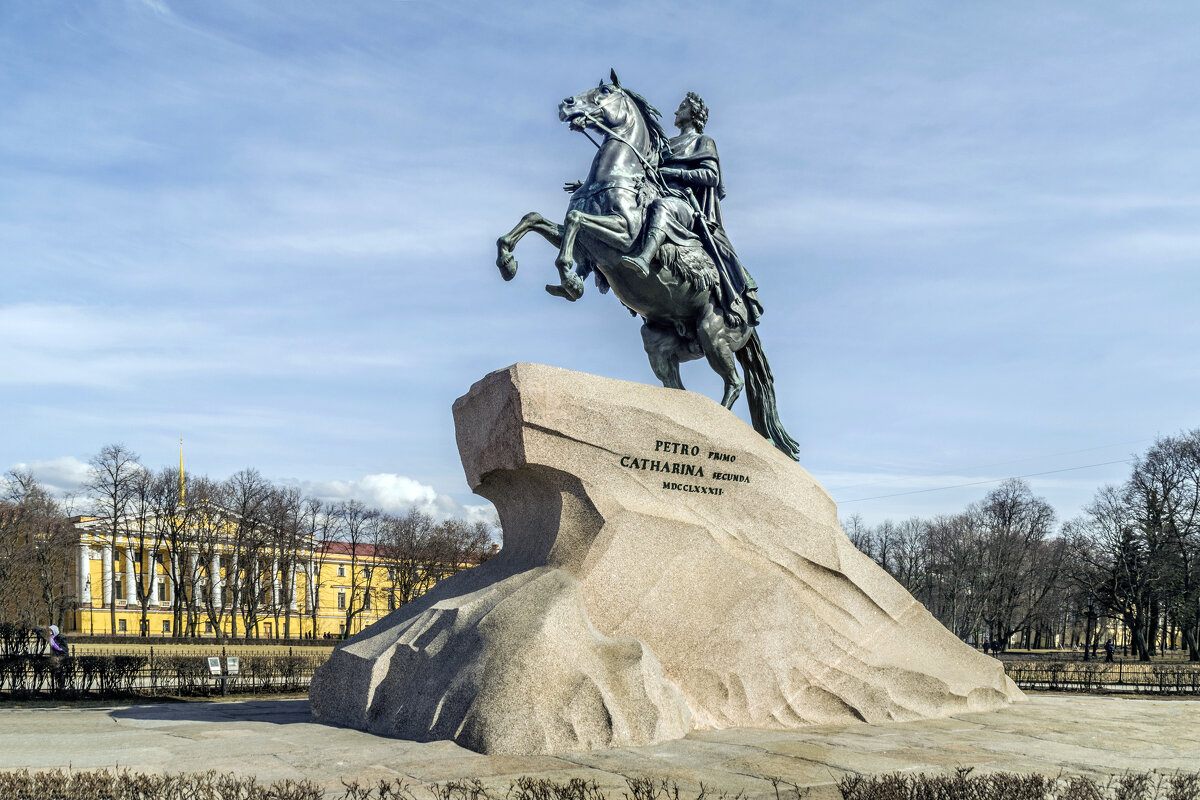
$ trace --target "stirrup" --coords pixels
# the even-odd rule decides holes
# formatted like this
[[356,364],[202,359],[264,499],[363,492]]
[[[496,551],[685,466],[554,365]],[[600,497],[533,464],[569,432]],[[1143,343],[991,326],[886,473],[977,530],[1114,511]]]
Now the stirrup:
[[621,260],[622,265],[632,269],[636,269],[643,277],[648,277],[650,273],[650,259],[644,259],[640,256],[624,255]]

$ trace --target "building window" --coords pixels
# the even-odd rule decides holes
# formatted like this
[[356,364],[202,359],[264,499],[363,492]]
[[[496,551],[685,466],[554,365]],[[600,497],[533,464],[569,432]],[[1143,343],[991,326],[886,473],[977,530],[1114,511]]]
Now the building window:
[[117,577],[114,583],[114,591],[113,589],[114,598],[122,602],[125,598],[123,588],[123,581],[121,577]]
[[346,628],[344,621],[343,623],[339,623],[339,634],[343,636],[344,636]]
[[388,610],[393,612],[396,608],[396,599],[394,594],[389,593],[388,598]]
[[120,633],[127,633],[127,623],[126,619],[122,618],[117,620],[117,631]]
[[272,623],[264,623],[265,633],[265,638],[272,638],[273,632]]
[[165,634],[171,632],[171,620],[163,620],[162,627],[162,632]]
[[364,605],[363,607],[365,611],[371,611],[371,595],[369,592],[364,595]]
[[362,569],[362,575],[365,580],[370,580],[371,576],[371,568],[368,566],[364,566]]
[[337,606],[339,610],[345,610],[346,606],[346,597],[345,592],[338,592]]
[[213,627],[211,622],[205,622],[205,633],[210,635],[213,631]]
[[337,577],[346,577],[346,570],[345,565],[339,564],[337,568]]
[[165,582],[160,581],[157,586],[157,593],[159,602],[167,602],[166,586]]

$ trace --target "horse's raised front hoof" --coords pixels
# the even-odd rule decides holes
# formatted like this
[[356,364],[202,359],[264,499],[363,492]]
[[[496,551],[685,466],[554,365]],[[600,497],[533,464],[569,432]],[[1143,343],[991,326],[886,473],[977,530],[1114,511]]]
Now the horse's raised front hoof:
[[544,289],[549,293],[554,296],[563,298],[573,302],[579,298],[581,294],[573,294],[564,286],[552,284],[547,284]]
[[498,256],[496,263],[504,280],[509,281],[513,279],[517,272],[517,262],[511,251],[501,250]]

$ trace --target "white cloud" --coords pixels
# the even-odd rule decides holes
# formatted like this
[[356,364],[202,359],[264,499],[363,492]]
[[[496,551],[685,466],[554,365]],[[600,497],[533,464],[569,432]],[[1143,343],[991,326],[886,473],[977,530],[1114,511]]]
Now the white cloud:
[[900,198],[813,196],[804,196],[777,204],[763,204],[752,206],[740,215],[744,232],[756,236],[760,241],[773,235],[793,238],[832,235],[843,237],[850,235],[894,236],[900,232],[930,231],[943,233],[949,230],[984,225],[996,219],[977,209],[927,203]]
[[388,513],[403,513],[414,508],[439,520],[458,518],[471,522],[480,521],[498,527],[496,513],[492,505],[462,505],[449,496],[438,492],[433,487],[406,476],[393,473],[378,473],[347,481],[303,481],[298,484],[306,493],[323,500],[333,502],[357,500]]
[[1096,258],[1105,258],[1111,262],[1116,261],[1144,266],[1148,264],[1182,264],[1193,268],[1200,260],[1200,235],[1190,230],[1143,230],[1117,234],[1098,241],[1090,254]]
[[[400,514],[414,508],[440,521],[455,518],[472,523],[480,521],[498,530],[499,522],[495,508],[490,504],[466,505],[413,478],[393,473],[377,473],[346,481],[300,481],[295,483],[307,494],[328,502],[357,500],[388,513]],[[30,471],[42,485],[55,496],[75,500],[74,506],[87,505],[84,488],[89,476],[89,464],[73,456],[64,456],[49,460],[16,463],[9,468],[13,471]],[[72,514],[79,509],[71,508]]]
[[161,0],[140,0],[141,4],[154,12],[163,16],[171,16],[171,11],[167,4]]
[[396,351],[388,341],[373,341],[368,334],[347,334],[341,339],[297,332],[291,327],[271,328],[260,315],[225,309],[202,319],[170,307],[160,310],[109,308],[82,305],[29,303],[0,307],[0,362],[7,366],[0,373],[0,384],[123,388],[187,373],[223,376],[312,375],[316,363],[324,370],[399,369],[411,365],[412,356]]
[[89,465],[73,456],[64,456],[50,460],[15,464],[10,468],[15,471],[29,471],[51,493],[60,497],[78,495],[82,492],[84,483],[88,480]]

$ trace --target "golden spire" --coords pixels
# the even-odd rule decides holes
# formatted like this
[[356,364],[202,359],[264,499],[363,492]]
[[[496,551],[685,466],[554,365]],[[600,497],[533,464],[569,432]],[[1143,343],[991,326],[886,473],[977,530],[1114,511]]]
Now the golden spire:
[[183,439],[181,435],[180,440],[179,471],[179,506],[185,506],[186,496],[183,457]]

